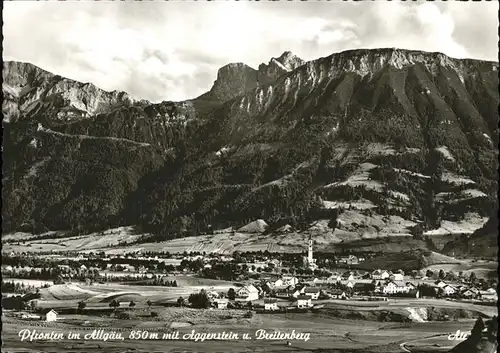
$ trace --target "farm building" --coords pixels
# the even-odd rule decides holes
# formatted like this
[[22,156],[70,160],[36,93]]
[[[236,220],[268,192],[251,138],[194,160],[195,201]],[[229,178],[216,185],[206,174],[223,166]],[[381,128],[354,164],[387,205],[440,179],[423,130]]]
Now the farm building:
[[404,282],[398,281],[389,281],[383,288],[383,293],[388,294],[404,293],[408,293],[410,289],[408,288]]
[[347,297],[346,292],[340,289],[333,289],[329,291],[329,295],[330,294],[332,298],[337,299],[346,299]]
[[338,263],[341,264],[346,264],[351,265],[358,264],[359,262],[359,258],[353,255],[348,255],[350,256],[343,256],[339,258]]
[[264,299],[264,310],[268,311],[272,311],[277,310],[279,309],[277,304],[277,300],[274,298],[268,298]]
[[311,299],[316,300],[319,298],[320,290],[317,288],[310,287],[306,287],[303,292],[306,296],[307,295],[311,296]]
[[312,307],[311,296],[309,295],[299,295],[297,298],[297,307],[300,309],[304,308],[308,308]]
[[54,322],[57,320],[57,316],[58,314],[55,310],[51,309],[48,309],[42,312],[42,314],[41,319],[47,322]]

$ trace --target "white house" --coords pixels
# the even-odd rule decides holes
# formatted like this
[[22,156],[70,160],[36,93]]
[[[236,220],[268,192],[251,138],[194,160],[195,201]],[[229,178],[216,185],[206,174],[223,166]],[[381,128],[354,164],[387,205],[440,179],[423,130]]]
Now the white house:
[[[254,263],[246,263],[248,269],[247,272],[249,273],[253,273],[257,272],[257,269],[260,268],[262,269],[267,267],[267,266],[266,262],[256,262]],[[240,264],[243,265],[243,263]]]
[[444,285],[446,286],[441,287],[445,296],[449,296],[455,294],[456,292],[455,288],[449,285]]
[[493,301],[498,301],[498,296],[496,291],[492,288],[489,289],[485,291],[481,291],[480,290],[479,295],[482,300]]
[[43,314],[42,319],[47,322],[54,322],[57,320],[57,316],[58,314],[55,310],[51,309],[51,310]]
[[350,281],[345,285],[349,288],[354,288],[355,284],[353,281]]
[[71,271],[71,267],[68,265],[58,265],[57,267],[62,271],[69,272]]
[[311,296],[307,295],[299,295],[297,298],[297,307],[300,308],[308,308],[312,307]]
[[220,299],[216,299],[212,302],[215,304],[216,308],[221,309],[226,309],[229,301],[227,298],[218,298]]
[[399,273],[395,273],[391,275],[390,278],[395,281],[403,281],[404,279],[404,275]]
[[282,287],[295,286],[299,282],[298,278],[291,276],[284,276],[272,283],[275,287]]
[[268,265],[271,264],[275,266],[275,267],[279,267],[283,264],[282,263],[281,261],[277,259],[272,259],[274,260],[270,260],[268,263]]
[[371,275],[372,279],[379,280],[381,280],[386,279],[390,277],[390,275],[388,271],[384,270],[376,269],[378,270],[373,271]]
[[496,295],[497,291],[497,290],[493,288],[489,288],[485,291],[491,293],[493,294],[494,292]]
[[[282,279],[278,279],[274,282],[270,284],[272,284],[272,286],[277,287],[284,287],[284,283]],[[269,282],[265,283],[269,285]]]
[[343,280],[352,281],[355,279],[354,275],[352,273],[349,273],[342,275],[342,278]]
[[342,279],[341,276],[337,275],[334,275],[330,276],[327,280],[327,282],[332,283],[341,282]]
[[305,287],[303,290],[303,294],[310,296],[312,300],[317,300],[319,297],[320,291],[318,288],[310,287]]
[[477,295],[478,293],[479,295],[480,290],[475,287],[470,287],[469,290]]
[[390,281],[383,287],[382,292],[386,294],[407,293],[409,292],[409,288],[403,282],[397,281]]
[[277,300],[274,298],[267,298],[265,299],[264,300],[264,310],[269,311],[274,311],[279,309],[278,307]]
[[461,292],[461,297],[466,298],[472,298],[476,297],[477,293],[474,292],[469,289],[466,289]]
[[236,294],[240,299],[244,299],[248,301],[258,300],[259,296],[259,292],[258,291],[252,284],[239,288]]
[[359,262],[359,258],[353,255],[348,255],[350,256],[343,256],[338,259],[338,263],[343,264],[350,264],[348,265],[358,264]]
[[292,292],[291,296],[294,298],[296,298],[301,295],[303,294],[304,288],[300,289],[296,289]]

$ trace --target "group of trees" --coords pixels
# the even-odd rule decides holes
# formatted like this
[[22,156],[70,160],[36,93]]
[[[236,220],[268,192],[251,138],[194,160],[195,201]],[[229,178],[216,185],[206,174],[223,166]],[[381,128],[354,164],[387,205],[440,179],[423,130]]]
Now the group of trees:
[[[38,294],[39,289],[32,285],[26,285],[23,283],[16,282],[10,281],[6,281],[2,280],[1,285],[1,292],[4,293],[12,293],[21,294],[32,293],[37,292]],[[43,285],[42,288],[44,288],[48,287],[48,285]]]
[[473,284],[478,282],[478,279],[475,273],[472,270],[468,276],[464,275],[463,271],[459,271],[457,274],[452,271],[445,272],[442,268],[437,272],[431,270],[427,270],[426,273],[426,277],[434,279],[438,279],[452,281],[459,279],[464,279]]
[[175,287],[177,287],[178,286],[176,281],[174,280],[164,280],[161,278],[157,276],[155,276],[154,279],[147,282],[147,285],[156,286]]
[[204,289],[203,289],[198,293],[193,293],[189,295],[188,301],[193,308],[208,308],[210,304],[210,299]]

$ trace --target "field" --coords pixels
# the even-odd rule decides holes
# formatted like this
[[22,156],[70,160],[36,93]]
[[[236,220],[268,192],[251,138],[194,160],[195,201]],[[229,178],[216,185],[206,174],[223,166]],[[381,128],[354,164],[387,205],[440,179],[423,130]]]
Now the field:
[[473,271],[478,278],[496,278],[497,276],[498,262],[494,261],[486,261],[480,260],[476,261],[468,260],[462,260],[458,263],[447,263],[435,264],[427,267],[422,270],[426,271],[427,270],[438,271],[442,269],[444,272],[452,271],[456,274],[463,272],[464,276],[469,276]]
[[[92,250],[104,248],[109,248],[118,246],[124,242],[132,242],[142,236],[142,234],[137,234],[132,227],[120,227],[118,228],[110,229],[100,233],[93,233],[85,235],[62,237],[55,232],[49,232],[38,236],[34,236],[27,233],[14,233],[2,235],[2,239],[4,251],[10,251],[12,250],[21,252],[62,251],[73,250],[71,251]],[[20,242],[19,245],[12,242],[17,240]],[[9,243],[4,242],[9,241]]]
[[190,294],[198,292],[203,288],[213,290],[219,292],[227,292],[231,287],[236,288],[236,283],[224,281],[199,278],[185,276],[168,278],[171,280],[175,280],[180,287],[143,286],[145,285],[127,285],[111,283],[87,285],[81,283],[77,284],[67,284],[55,285],[40,290],[41,298],[39,302],[39,306],[43,307],[64,308],[72,305],[76,308],[77,302],[84,300],[89,308],[107,308],[109,303],[113,300],[124,302],[135,301],[138,307],[145,306],[148,300],[158,304],[174,302],[181,296],[187,299]]
[[[62,352],[88,352],[105,349],[106,352],[121,352],[133,350],[137,352],[173,352],[173,348],[202,352],[312,352],[328,349],[332,352],[346,352],[381,353],[402,352],[401,345],[410,342],[407,347],[419,345],[419,341],[438,335],[446,335],[459,329],[465,331],[471,329],[473,322],[469,321],[441,323],[420,323],[401,324],[331,318],[310,313],[306,314],[256,314],[251,318],[245,318],[237,311],[175,309],[158,309],[162,321],[147,321],[136,318],[131,320],[117,320],[102,318],[89,320],[85,315],[70,315],[47,327],[33,326],[9,318],[4,320],[3,335],[4,351],[9,352],[36,347],[39,351]],[[123,333],[124,340],[104,342],[100,340],[75,341],[65,340],[57,342],[21,342],[16,335],[18,331],[27,327],[41,331],[50,330],[66,333],[70,331],[84,335],[99,327],[108,332],[114,331]],[[250,341],[240,339],[236,340],[196,342],[192,340],[182,340],[183,335],[192,331],[200,332],[231,332],[241,335],[247,333],[254,338]],[[293,329],[297,333],[310,333],[309,341],[289,339],[291,346],[285,345],[286,339],[273,340],[269,339],[257,340],[255,334],[256,330],[265,330],[268,334],[277,331],[289,334]],[[128,338],[133,329],[150,332],[158,332],[161,338],[165,332],[179,331],[181,339],[165,341],[161,339],[133,340]],[[451,347],[459,341],[441,341],[442,346]]]

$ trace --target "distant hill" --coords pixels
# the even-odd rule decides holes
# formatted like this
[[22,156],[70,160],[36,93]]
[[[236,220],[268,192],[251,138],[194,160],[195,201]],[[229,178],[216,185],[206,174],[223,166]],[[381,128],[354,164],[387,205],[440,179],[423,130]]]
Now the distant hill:
[[455,256],[474,257],[479,257],[497,259],[498,253],[498,218],[495,216],[490,218],[484,226],[477,230],[471,235],[467,237],[463,237],[447,243],[442,251],[447,254],[454,254]]

